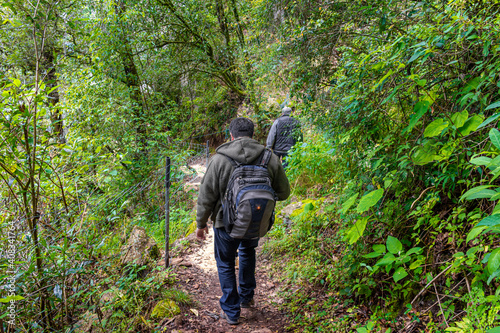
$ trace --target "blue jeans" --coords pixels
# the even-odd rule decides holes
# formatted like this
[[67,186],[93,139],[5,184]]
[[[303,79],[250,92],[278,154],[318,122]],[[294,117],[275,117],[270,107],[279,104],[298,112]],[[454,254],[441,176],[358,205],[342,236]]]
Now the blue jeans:
[[[215,257],[217,264],[219,280],[222,292],[222,296],[220,300],[220,305],[222,309],[231,320],[237,320],[240,316],[240,303],[252,301],[254,295],[254,291],[256,287],[255,272],[256,258],[255,253],[255,249],[258,245],[258,239],[252,240],[247,240],[235,239],[229,236],[224,228],[214,229],[214,247]],[[239,288],[237,288],[235,269],[235,260],[237,253],[239,256]]]

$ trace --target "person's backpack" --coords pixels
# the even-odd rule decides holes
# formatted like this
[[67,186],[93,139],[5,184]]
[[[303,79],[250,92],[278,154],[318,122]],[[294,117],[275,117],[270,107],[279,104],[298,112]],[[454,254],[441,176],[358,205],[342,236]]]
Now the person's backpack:
[[247,165],[239,163],[230,157],[223,154],[231,163],[234,167],[227,186],[226,192],[222,201],[223,217],[224,226],[226,231],[232,238],[241,239],[252,239],[263,237],[270,229],[274,221],[274,210],[277,198],[274,190],[271,185],[271,180],[267,168],[272,153],[269,149],[265,149],[260,158],[260,163],[253,165]]

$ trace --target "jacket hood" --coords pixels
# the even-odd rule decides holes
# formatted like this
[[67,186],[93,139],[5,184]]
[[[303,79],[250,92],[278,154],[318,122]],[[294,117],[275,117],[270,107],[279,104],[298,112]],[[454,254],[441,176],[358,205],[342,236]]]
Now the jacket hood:
[[291,115],[292,109],[289,107],[284,107],[282,110],[283,115],[289,115],[287,116]]
[[265,148],[265,147],[255,140],[247,137],[242,137],[226,143],[219,146],[216,150],[216,152],[226,155],[232,158],[238,162],[244,164],[253,164],[256,159],[261,155]]

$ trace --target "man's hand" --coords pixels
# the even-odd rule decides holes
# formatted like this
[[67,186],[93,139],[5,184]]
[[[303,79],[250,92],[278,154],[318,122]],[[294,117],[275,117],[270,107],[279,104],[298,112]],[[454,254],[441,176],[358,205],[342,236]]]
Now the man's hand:
[[208,234],[209,230],[208,231],[208,226],[206,227],[201,229],[197,229],[196,234],[196,238],[201,241],[205,240],[206,238],[205,234]]

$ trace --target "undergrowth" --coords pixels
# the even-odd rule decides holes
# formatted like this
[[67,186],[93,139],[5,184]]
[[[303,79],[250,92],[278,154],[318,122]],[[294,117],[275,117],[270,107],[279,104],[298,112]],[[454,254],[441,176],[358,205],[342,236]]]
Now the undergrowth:
[[[277,221],[270,234],[273,240],[264,246],[264,250],[285,259],[276,264],[274,273],[280,277],[285,286],[283,308],[290,313],[291,329],[307,332],[327,331],[348,331],[355,328],[358,332],[380,331],[385,332],[407,330],[456,331],[467,332],[471,329],[491,329],[498,323],[500,289],[488,282],[489,272],[483,268],[489,257],[483,255],[487,249],[474,240],[468,246],[464,239],[471,227],[485,216],[478,208],[471,209],[461,204],[452,205],[436,193],[422,193],[418,188],[410,190],[405,182],[394,182],[394,175],[402,172],[390,173],[385,177],[364,177],[369,183],[345,177],[341,165],[331,166],[335,144],[313,131],[307,138],[308,143],[296,146],[289,158],[290,166],[287,172],[294,187],[291,199],[280,205]],[[380,182],[385,182],[384,196],[367,203],[370,207],[365,210],[357,192],[361,191],[364,196],[377,191]],[[317,164],[323,163],[323,172],[315,173],[300,167],[313,158]],[[310,184],[323,184],[313,188]]]

